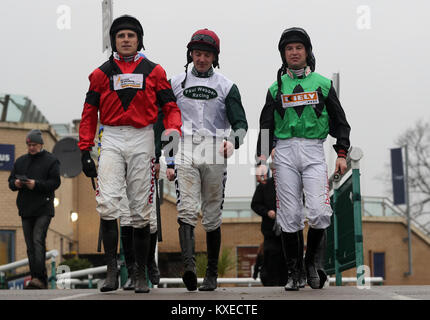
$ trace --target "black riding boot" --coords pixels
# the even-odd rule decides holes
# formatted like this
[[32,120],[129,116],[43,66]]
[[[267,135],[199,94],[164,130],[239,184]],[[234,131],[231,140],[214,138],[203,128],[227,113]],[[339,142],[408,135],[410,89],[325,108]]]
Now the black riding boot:
[[105,220],[101,219],[102,234],[103,244],[105,253],[105,257],[107,266],[107,271],[106,278],[104,284],[99,291],[105,292],[117,290],[119,285],[118,276],[117,254],[118,238],[118,229],[116,220]]
[[133,233],[134,248],[135,258],[135,293],[147,293],[150,291],[148,286],[148,282],[146,272],[146,266],[148,258],[150,243],[150,228],[148,224],[145,228],[134,228]]
[[134,268],[135,260],[134,256],[133,235],[133,226],[121,226],[121,237],[122,245],[124,253],[125,262],[128,274],[128,278],[126,282],[123,287],[123,290],[134,290],[135,285],[134,272]]
[[221,232],[220,227],[215,230],[207,233],[206,232],[207,249],[208,263],[204,280],[202,286],[199,287],[199,291],[212,291],[217,288],[218,266],[218,259],[220,250],[221,240]]
[[184,266],[184,273],[182,277],[184,283],[188,291],[195,291],[197,288],[197,281],[195,259],[195,246],[194,231],[194,227],[188,224],[179,221],[180,225],[179,230],[179,237],[181,248],[182,258]]
[[158,238],[157,237],[157,232],[150,234],[150,249],[148,257],[148,272],[149,280],[151,281],[152,285],[158,285],[160,280],[160,274],[155,258],[155,251]]
[[299,288],[304,288],[306,284],[306,270],[304,264],[304,241],[303,230],[300,230],[299,233],[299,238],[300,236],[299,243],[300,247],[299,248],[299,252],[301,259],[299,259]]
[[315,289],[319,289],[323,288],[325,283],[327,280],[327,275],[324,269],[325,258],[326,244],[326,234],[325,229],[317,229],[309,228],[307,239],[307,247],[305,259],[305,265],[307,273],[307,282],[311,288]]
[[300,265],[300,256],[304,256],[300,251],[300,232],[296,232],[292,233],[282,232],[281,237],[282,241],[282,245],[287,267],[288,273],[288,280],[285,286],[285,291],[299,291]]

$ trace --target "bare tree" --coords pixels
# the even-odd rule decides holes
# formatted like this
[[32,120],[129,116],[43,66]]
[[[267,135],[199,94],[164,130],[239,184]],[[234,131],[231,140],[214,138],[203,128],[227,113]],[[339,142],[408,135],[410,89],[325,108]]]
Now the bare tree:
[[404,147],[406,144],[408,148],[408,164],[410,207],[411,218],[427,230],[430,230],[430,123],[418,120],[413,128],[408,129],[397,138],[396,145]]

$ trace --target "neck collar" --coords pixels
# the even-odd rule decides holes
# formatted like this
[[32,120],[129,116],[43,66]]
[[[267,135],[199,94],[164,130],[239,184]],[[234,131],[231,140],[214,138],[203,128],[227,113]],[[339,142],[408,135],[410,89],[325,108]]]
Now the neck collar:
[[288,68],[287,67],[287,72],[286,72],[291,79],[300,78],[305,78],[312,72],[309,66],[305,66],[307,67],[299,69],[296,70]]
[[199,72],[195,67],[193,67],[191,73],[195,76],[201,78],[206,78],[211,77],[214,73],[213,67],[209,67],[211,68],[207,71],[203,73]]
[[117,60],[126,62],[137,61],[140,57],[139,53],[137,53],[134,55],[126,57],[122,56],[116,52],[114,52],[113,55],[114,59]]

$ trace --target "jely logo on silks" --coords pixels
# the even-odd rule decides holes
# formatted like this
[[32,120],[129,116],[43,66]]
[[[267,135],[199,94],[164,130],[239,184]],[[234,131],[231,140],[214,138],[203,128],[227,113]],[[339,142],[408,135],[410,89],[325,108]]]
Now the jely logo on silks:
[[113,81],[114,91],[128,88],[141,89],[143,88],[143,74],[121,74],[117,75],[113,75]]
[[306,92],[298,93],[287,95],[282,95],[282,104],[283,108],[293,107],[305,105],[312,105],[317,104],[319,103],[318,94],[315,90],[314,92]]

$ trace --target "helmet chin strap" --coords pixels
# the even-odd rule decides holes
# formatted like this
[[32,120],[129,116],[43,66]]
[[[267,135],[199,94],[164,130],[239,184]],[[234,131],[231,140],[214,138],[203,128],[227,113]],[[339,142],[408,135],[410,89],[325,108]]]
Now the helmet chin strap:
[[181,87],[184,88],[185,86],[186,81],[188,72],[188,68],[189,62],[187,62],[187,64],[185,66],[185,77],[183,81],[181,83]]

